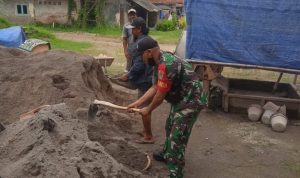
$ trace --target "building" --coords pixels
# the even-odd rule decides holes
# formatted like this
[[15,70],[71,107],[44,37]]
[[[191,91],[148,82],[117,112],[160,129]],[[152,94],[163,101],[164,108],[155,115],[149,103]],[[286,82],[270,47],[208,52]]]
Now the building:
[[[87,5],[87,10],[90,14],[88,16],[88,21],[93,25],[96,21],[96,17],[91,12],[95,11],[96,3],[99,1],[93,0],[26,0],[0,0],[0,16],[13,22],[20,24],[24,24],[28,23],[37,22],[48,24],[54,23],[65,24],[72,21],[69,20],[72,19],[77,20],[80,8],[86,3]],[[137,11],[137,15],[145,19],[149,27],[154,27],[158,20],[160,9],[147,0],[106,0],[104,5],[103,12],[105,23],[113,25],[118,25],[122,26],[127,20],[127,11],[131,8],[135,8]],[[75,8],[69,7],[71,2],[75,3],[71,6]]]
[[[52,23],[59,23],[63,24],[67,23],[69,15],[73,17],[71,18],[77,19],[77,10],[75,7],[69,14],[68,0],[0,0],[0,16],[5,18],[16,23],[21,24],[36,22],[47,23],[45,24]],[[80,7],[80,0],[74,0],[74,3],[76,3],[76,7]]]
[[185,15],[183,5],[184,7],[184,0],[149,0],[151,3],[155,5],[161,9],[160,16],[160,18],[168,18],[168,14],[169,16],[171,12],[176,12],[177,16],[180,16]]
[[127,12],[130,8],[134,8],[137,12],[137,16],[144,18],[146,22],[149,27],[154,27],[156,24],[158,20],[160,11],[160,8],[154,5],[150,2],[147,0],[111,0],[106,2],[105,14],[106,22],[113,24],[117,24],[122,26],[128,19],[127,18]]

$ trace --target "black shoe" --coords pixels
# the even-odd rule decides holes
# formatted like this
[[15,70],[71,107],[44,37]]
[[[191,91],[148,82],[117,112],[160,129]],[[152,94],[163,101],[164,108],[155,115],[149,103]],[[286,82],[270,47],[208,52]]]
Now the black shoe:
[[153,155],[153,159],[157,161],[163,162],[167,162],[166,161],[164,157],[164,153],[161,151],[157,152],[154,152]]

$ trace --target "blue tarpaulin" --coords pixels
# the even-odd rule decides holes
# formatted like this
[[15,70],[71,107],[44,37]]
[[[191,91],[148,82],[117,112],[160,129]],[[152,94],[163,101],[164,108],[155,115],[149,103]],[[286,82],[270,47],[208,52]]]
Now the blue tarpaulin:
[[236,1],[232,0],[185,0],[185,4],[187,19],[186,58],[196,60],[206,60],[229,63],[242,64],[247,64],[271,67],[276,67],[300,70],[300,0],[240,0]]
[[19,26],[13,26],[8,28],[0,29],[0,45],[7,47],[19,47],[26,39],[25,33],[24,33],[23,29]]

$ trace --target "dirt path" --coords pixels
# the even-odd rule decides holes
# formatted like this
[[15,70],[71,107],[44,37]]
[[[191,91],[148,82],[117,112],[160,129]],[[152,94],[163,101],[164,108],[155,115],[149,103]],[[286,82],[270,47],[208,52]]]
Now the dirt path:
[[[185,177],[188,178],[253,178],[300,178],[300,140],[298,139],[300,132],[300,126],[291,123],[298,122],[294,120],[290,122],[285,133],[278,133],[271,130],[271,128],[259,122],[252,122],[248,121],[247,116],[243,115],[230,114],[219,111],[213,112],[209,110],[203,110],[195,124],[189,142],[186,152],[186,158]],[[131,122],[132,126],[126,129],[132,134],[127,138],[130,143],[151,155],[153,151],[161,149],[163,145],[165,137],[164,126],[169,110],[169,104],[165,102],[154,111],[152,119],[152,125],[154,136],[156,141],[154,145],[143,145],[135,144],[134,140],[139,137],[136,135],[132,135],[134,132],[142,129],[142,125],[141,120],[134,120],[137,122]],[[150,172],[159,171],[162,175],[167,174],[166,166],[162,163],[154,161]],[[139,116],[129,117],[132,119],[139,119]]]
[[[247,116],[242,116],[231,114],[227,114],[223,112],[202,111],[194,127],[191,135],[186,153],[186,165],[185,174],[187,178],[234,178],[252,178],[256,177],[269,178],[300,178],[300,139],[299,141],[300,130],[300,126],[289,125],[287,131],[283,133],[272,132],[271,128],[264,125],[259,122],[256,123],[248,122]],[[169,110],[168,104],[164,103],[161,107],[156,110],[153,119],[153,126],[156,139],[157,140],[155,149],[159,148],[164,141],[164,127],[165,119]],[[143,146],[144,149],[151,151],[154,148],[147,146]]]
[[[289,124],[286,132],[282,133],[273,132],[271,128],[259,123],[248,122],[247,116],[228,114],[221,112],[202,111],[193,129],[186,152],[186,157],[185,178],[242,178],[261,178],[300,178],[300,126]],[[106,38],[86,33],[57,33],[56,35],[60,38],[78,41],[85,41],[93,43],[94,47],[86,52],[92,55],[96,55],[100,53],[115,57],[117,60],[112,64],[120,68],[123,64],[123,53],[121,43],[121,39]],[[162,147],[164,140],[164,128],[165,120],[169,111],[169,105],[164,103],[153,113],[152,124],[153,130],[156,142],[154,145],[140,145],[132,143],[133,145],[150,154],[154,151]],[[166,172],[166,165],[154,161],[151,169],[162,172]],[[128,131],[133,132],[141,128],[141,120],[136,121]],[[174,49],[175,45],[162,45],[162,49]],[[127,138],[133,140],[135,135]]]
[[[72,33],[58,32],[60,33],[55,33],[55,34],[58,38],[80,42],[88,42],[94,44],[91,48],[84,50],[84,54],[87,54],[93,56],[98,56],[99,54],[103,54],[107,56],[114,57],[114,61],[112,65],[109,69],[109,73],[118,73],[120,70],[125,68],[125,59],[122,45],[122,41],[121,36],[118,38],[114,38],[104,37],[94,34],[89,33],[77,32]],[[169,51],[173,52],[175,50],[176,46],[177,45],[171,44],[160,44],[160,47],[162,50]]]
[[[73,33],[69,33],[59,32],[54,34],[61,39],[66,39],[76,41],[84,41],[93,43],[96,47],[97,48],[103,49],[104,45],[106,47],[122,47],[122,40],[120,35],[120,38],[115,38],[103,37],[95,34],[79,32]],[[174,51],[174,50],[176,46],[173,44],[160,44],[161,49],[163,50],[170,51]],[[109,51],[110,48],[106,49],[105,50],[105,51]]]

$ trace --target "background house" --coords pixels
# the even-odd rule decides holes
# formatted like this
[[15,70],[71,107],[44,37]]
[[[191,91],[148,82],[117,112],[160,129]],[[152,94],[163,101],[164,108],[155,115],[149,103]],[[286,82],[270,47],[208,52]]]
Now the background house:
[[[92,0],[73,0],[73,4],[71,8],[69,0],[0,0],[0,16],[4,17],[4,18],[16,23],[21,24],[36,22],[39,22],[47,24],[53,23],[65,24],[72,21],[69,20],[72,19],[76,20],[79,18],[79,14],[80,8],[86,7],[87,19],[86,19],[89,25],[96,25],[96,19],[95,12],[96,4],[100,1]],[[106,0],[104,3],[104,8],[102,8],[103,14],[103,19],[104,23],[112,25],[118,25],[123,26],[124,23],[128,21],[127,16],[127,11],[131,8],[137,9],[137,15],[145,19],[149,27],[154,27],[158,21],[160,10],[161,9],[154,5],[150,1],[146,0]]]
[[[0,16],[1,16],[11,21],[21,24],[34,22],[49,23],[59,23],[63,24],[68,22],[68,16],[71,15],[75,19],[77,19],[77,10],[73,9],[69,14],[68,4],[68,0],[0,0]],[[80,0],[74,0],[74,3],[76,3],[76,7],[80,7]]]
[[168,18],[168,14],[169,16],[171,12],[176,12],[177,16],[184,16],[185,14],[183,6],[184,0],[149,0],[151,3],[155,5],[161,9],[160,14],[159,13],[160,18]]
[[137,16],[144,18],[147,23],[148,27],[154,27],[156,24],[158,20],[159,16],[160,8],[154,5],[150,2],[147,0],[111,0],[106,2],[105,12],[105,16],[106,22],[110,23],[111,24],[117,24],[121,26],[126,22],[128,21],[127,15],[127,11],[131,8],[135,8],[137,12]]

